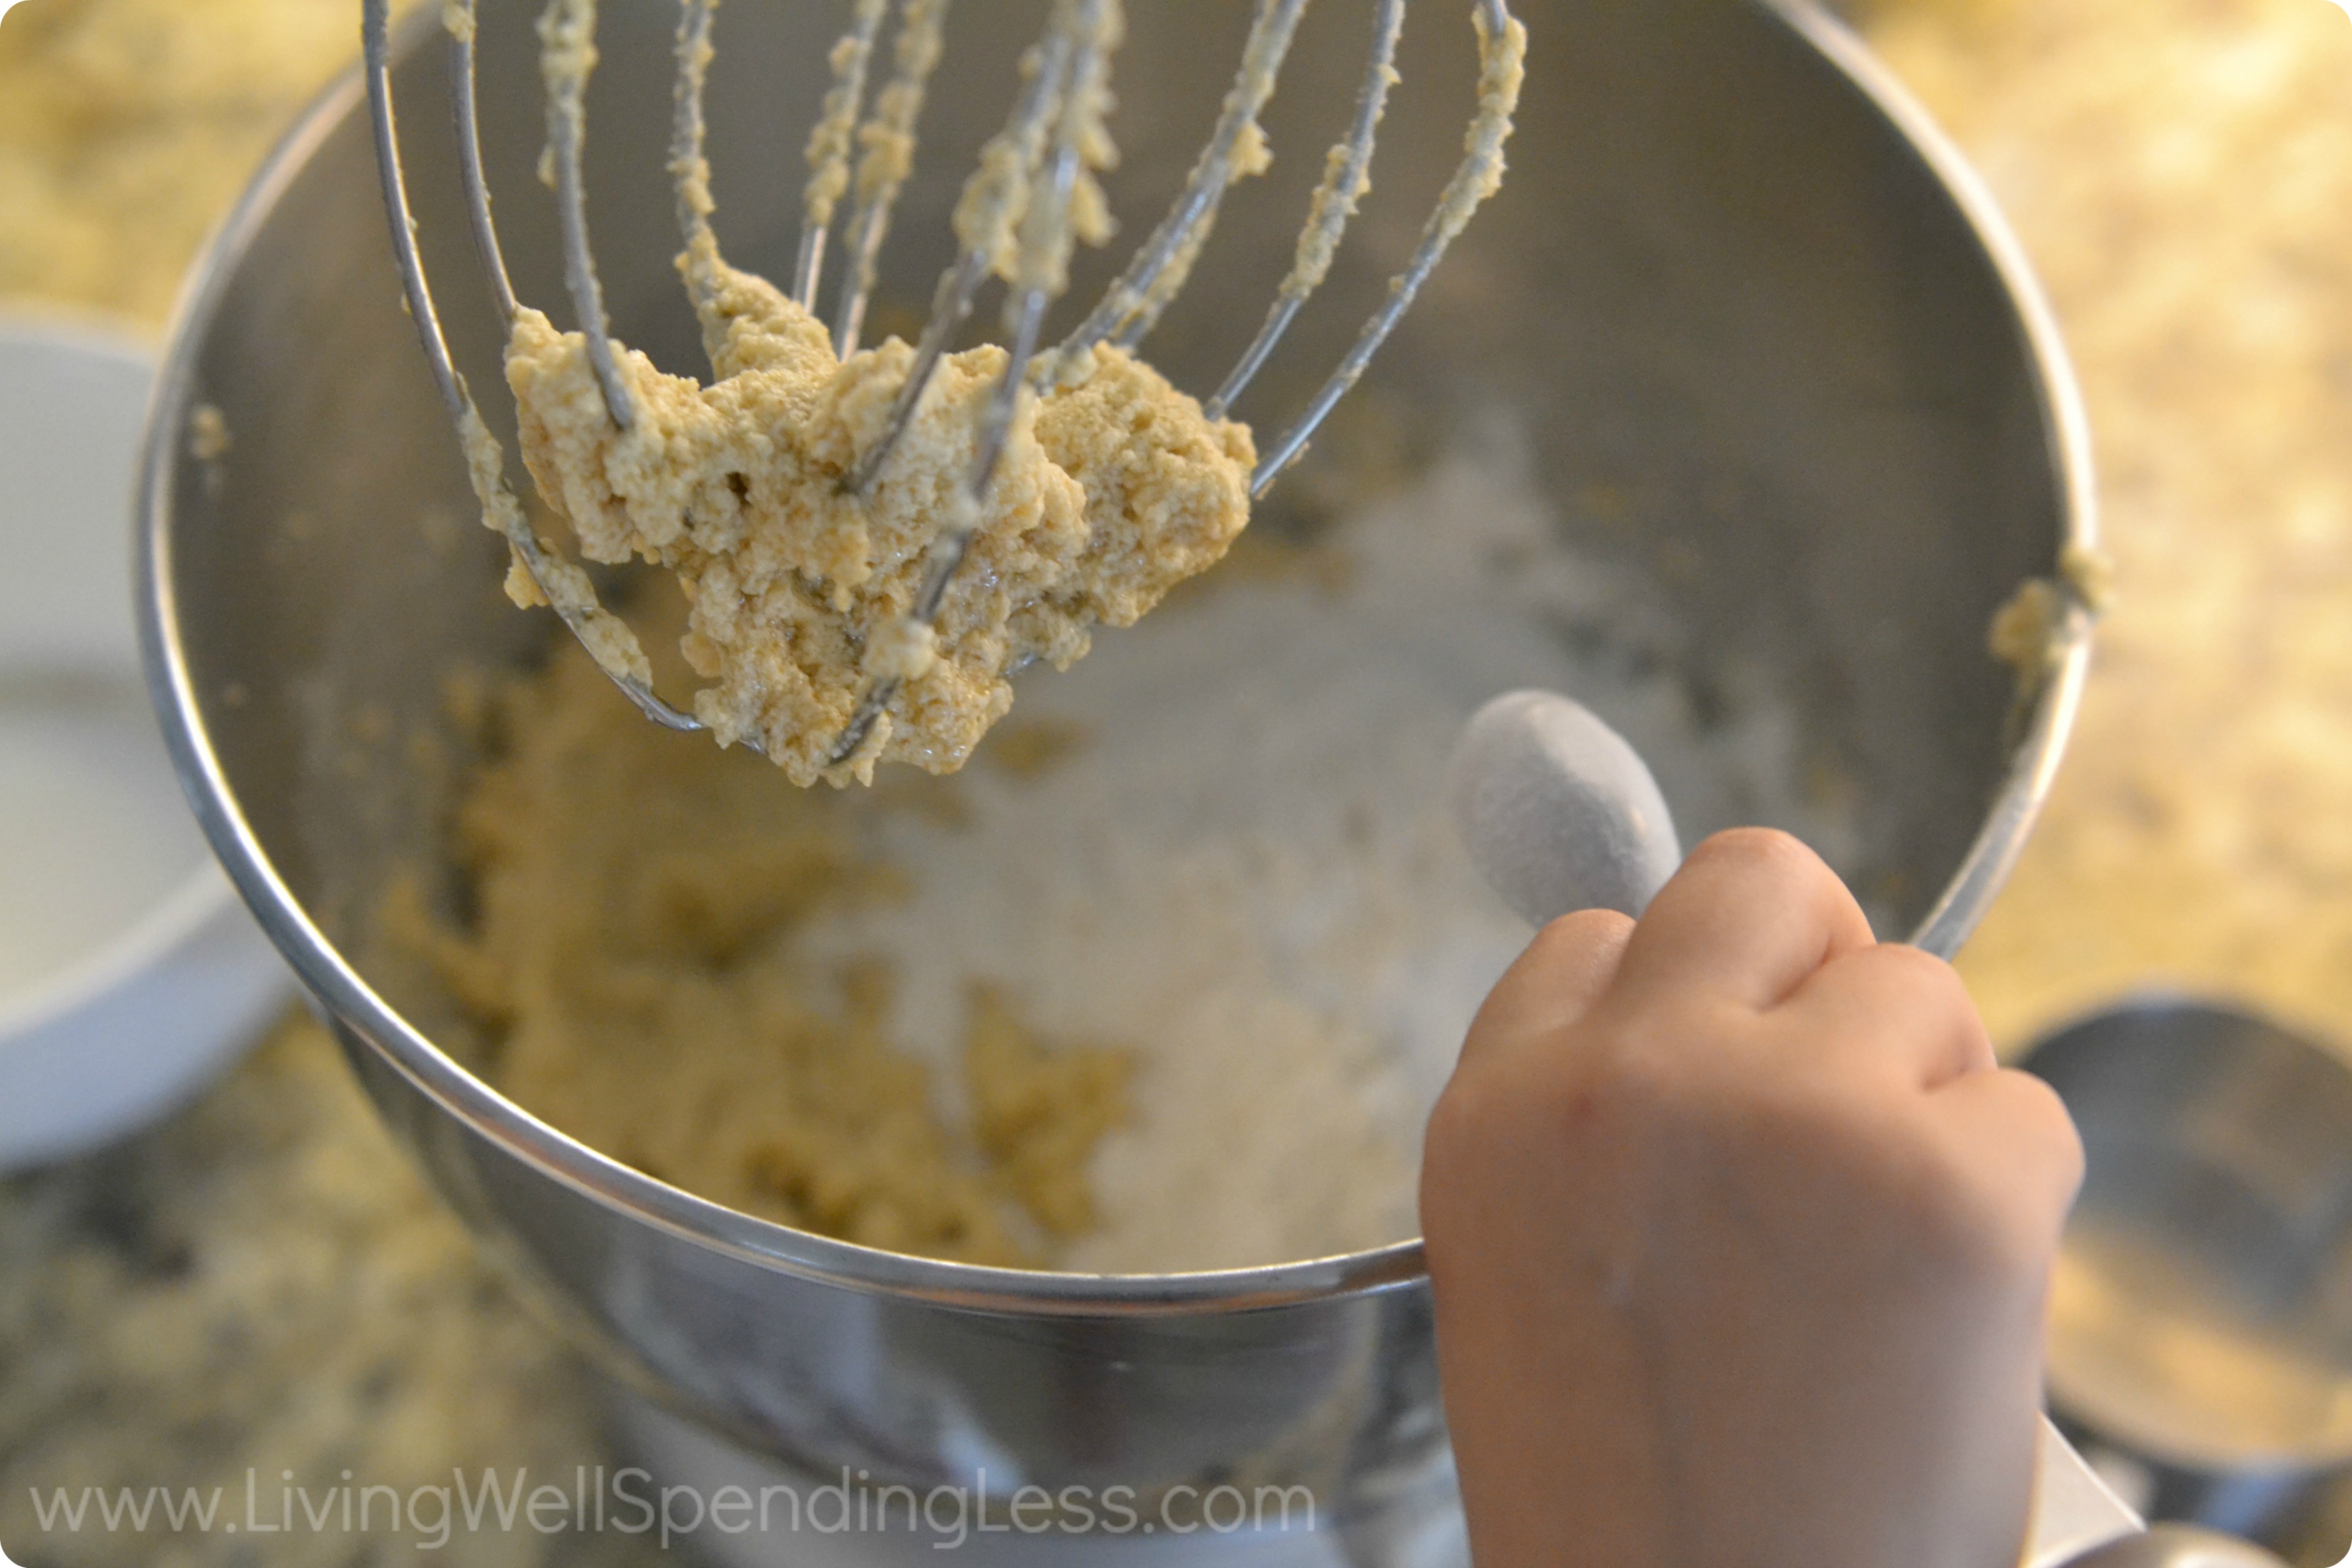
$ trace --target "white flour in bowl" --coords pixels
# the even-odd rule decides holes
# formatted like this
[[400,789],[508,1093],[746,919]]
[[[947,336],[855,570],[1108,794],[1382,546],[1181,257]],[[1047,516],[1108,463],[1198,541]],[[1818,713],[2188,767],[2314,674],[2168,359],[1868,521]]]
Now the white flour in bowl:
[[817,949],[898,960],[897,1038],[950,1068],[971,980],[1003,985],[1045,1036],[1119,1045],[1138,1053],[1134,1121],[1105,1140],[1093,1166],[1103,1223],[1059,1258],[1071,1271],[1157,1273],[1262,1265],[1360,1249],[1412,1237],[1419,1131],[1479,1001],[1529,934],[1482,884],[1443,816],[1440,784],[1458,727],[1488,697],[1537,685],[1572,694],[1619,727],[1652,764],[1686,833],[1757,821],[1795,829],[1838,865],[1856,851],[1853,824],[1805,796],[1795,712],[1750,680],[1704,729],[1669,658],[1674,635],[1632,581],[1570,555],[1530,479],[1525,444],[1492,429],[1464,441],[1415,482],[1350,516],[1316,552],[1338,552],[1346,570],[1250,573],[1238,562],[1066,672],[1024,679],[1003,746],[1028,731],[1078,738],[1058,763],[1035,770],[973,767],[956,784],[961,821],[877,813],[877,847],[914,884],[906,902],[856,912],[810,936]]

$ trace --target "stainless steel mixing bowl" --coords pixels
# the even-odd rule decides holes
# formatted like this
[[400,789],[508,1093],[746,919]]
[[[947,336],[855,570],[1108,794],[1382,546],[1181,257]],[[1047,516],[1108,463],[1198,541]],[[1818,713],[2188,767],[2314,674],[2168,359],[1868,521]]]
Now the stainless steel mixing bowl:
[[[730,1213],[613,1163],[525,1114],[436,1045],[431,1017],[396,1009],[359,955],[365,912],[393,868],[435,861],[446,780],[391,738],[433,727],[451,666],[531,658],[548,623],[509,608],[394,283],[355,79],[327,94],[268,166],[219,240],[184,314],[156,414],[144,502],[145,610],[153,684],[190,793],[223,860],[337,1026],[368,1091],[468,1223],[608,1368],[700,1421],[786,1460],[925,1483],[987,1464],[992,1484],[1297,1482],[1316,1488],[1327,1515],[1371,1520],[1444,1458],[1419,1245],[1221,1275],[1106,1279],[997,1272],[864,1250]],[[2012,243],[1958,163],[1833,24],[1804,5],[1741,0],[1527,0],[1536,60],[1507,193],[1467,235],[1365,390],[1425,426],[1499,396],[1525,411],[1570,543],[1641,574],[1693,635],[1674,655],[1699,705],[1723,669],[1760,667],[1801,700],[1804,745],[1855,785],[1865,894],[1937,952],[1958,947],[2016,855],[2056,763],[2087,656],[2085,626],[2018,722],[2011,675],[1984,651],[1995,607],[2092,531],[2083,426],[2063,358]],[[696,334],[676,292],[662,177],[672,5],[610,0],[591,132],[592,211],[619,332],[674,367],[695,363]],[[730,6],[712,101],[723,232],[739,256],[772,271],[786,253],[795,105],[814,102],[836,5]],[[1456,154],[1472,62],[1460,6],[1419,7],[1389,129],[1381,206],[1285,363],[1316,374],[1411,243],[1421,207]],[[1213,108],[1246,16],[1242,0],[1140,4],[1120,85],[1130,211],[1156,208]],[[1154,350],[1180,384],[1199,385],[1248,338],[1288,256],[1288,220],[1318,161],[1294,153],[1265,191],[1238,192],[1213,264]],[[494,320],[474,286],[442,96],[444,53],[415,30],[397,79],[426,257],[474,384],[497,385]],[[526,5],[485,6],[486,132],[512,260],[527,298],[559,299],[551,214],[530,177],[540,134]],[[1001,110],[1017,28],[967,26],[932,113],[943,142],[910,193],[891,267],[919,295],[943,259],[957,168]],[[1345,98],[1364,6],[1317,12],[1268,127],[1278,148],[1318,149]],[[184,421],[204,404],[221,410],[235,445],[210,468],[188,458]]]

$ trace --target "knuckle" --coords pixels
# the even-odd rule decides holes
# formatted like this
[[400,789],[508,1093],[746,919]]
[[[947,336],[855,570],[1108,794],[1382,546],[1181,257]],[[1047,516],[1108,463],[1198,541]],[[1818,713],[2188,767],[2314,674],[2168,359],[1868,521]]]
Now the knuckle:
[[1754,865],[1781,875],[1810,874],[1825,868],[1816,855],[1798,838],[1781,829],[1748,826],[1718,831],[1702,842],[1690,857],[1693,860]]
[[1634,1041],[1638,1032],[1610,1025],[1570,1028],[1545,1047],[1465,1062],[1441,1093],[1428,1119],[1423,1134],[1423,1168],[1452,1177],[1474,1177],[1490,1166],[1500,1168],[1526,1153],[1590,1137],[1600,1125],[1628,1126],[1648,1114],[1646,1108],[1671,1094],[1656,1082],[1661,1068]]
[[1456,1182],[1482,1183],[1491,1171],[1507,1180],[1512,1161],[1523,1158],[1532,1141],[1538,1149],[1552,1120],[1549,1110],[1568,1088],[1566,1068],[1553,1063],[1507,1070],[1472,1069],[1459,1073],[1440,1096],[1423,1130],[1423,1173]]
[[1601,1116],[1631,1128],[1693,1127],[1724,1120],[1739,1102],[1770,1088],[1774,1079],[1757,1079],[1753,1052],[1743,1047],[1744,1035],[1735,1025],[1696,1010],[1669,1009],[1620,1028],[1589,1064],[1580,1108],[1588,1117]]
[[1461,1263],[1477,1243],[1524,1213],[1531,1194],[1555,1189],[1576,1166],[1580,1148],[1591,1131],[1592,1098],[1582,1074],[1560,1063],[1461,1074],[1438,1099],[1425,1127],[1419,1183],[1419,1209],[1428,1261],[1433,1274],[1445,1263]]
[[1801,992],[1797,1016],[1825,1031],[1804,1059],[1825,1072],[1848,1073],[1860,1062],[1885,1067],[1934,1063],[1937,1079],[1992,1066],[1991,1050],[1977,1005],[1957,971],[1943,960],[1913,946],[1884,943],[1852,951],[1837,958]]
[[1433,1266],[1439,1247],[1449,1245],[1457,1228],[1481,1207],[1486,1185],[1475,1154],[1480,1146],[1475,1109],[1467,1104],[1468,1096],[1448,1090],[1433,1112],[1426,1131],[1419,1185],[1419,1205],[1422,1225]]
[[1611,909],[1592,909],[1565,914],[1548,922],[1537,934],[1530,946],[1540,961],[1549,961],[1567,954],[1580,955],[1622,940],[1633,925],[1632,918]]
[[1906,982],[1929,990],[1947,991],[1963,988],[1957,972],[1948,962],[1908,943],[1883,942],[1854,955],[1884,965]]
[[1475,1075],[1458,1074],[1440,1096],[1428,1119],[1424,1133],[1423,1172],[1454,1174],[1483,1141],[1483,1130],[1492,1123],[1480,1081]]
[[1946,961],[1910,944],[1885,942],[1849,954],[1849,961],[1882,973],[1897,998],[1925,1012],[1977,1016],[1974,1002],[1958,971]]
[[2079,1130],[2058,1091],[2043,1079],[2013,1068],[2002,1074],[2017,1104],[2014,1116],[2047,1146],[2068,1203],[2079,1188],[2084,1176],[2086,1158]]
[[2043,1264],[2051,1238],[2041,1234],[2037,1205],[2019,1204],[2004,1172],[1990,1167],[1981,1155],[1951,1141],[1932,1121],[1906,1108],[1913,1102],[1853,1090],[1850,1085],[1796,1080],[1759,1091],[1738,1116],[1743,1134],[1804,1175],[1798,1184],[1807,1191],[1839,1194],[1853,1222],[1855,1243],[1889,1248],[1958,1283],[2017,1279]]

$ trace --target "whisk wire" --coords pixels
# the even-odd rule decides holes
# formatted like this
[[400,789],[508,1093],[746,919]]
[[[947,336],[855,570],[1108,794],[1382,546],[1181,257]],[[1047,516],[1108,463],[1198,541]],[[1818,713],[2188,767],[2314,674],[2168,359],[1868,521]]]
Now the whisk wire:
[[447,0],[444,17],[451,37],[451,98],[462,193],[478,257],[502,321],[510,324],[520,308],[495,228],[482,161],[478,99],[478,30],[477,0]]
[[[928,636],[935,631],[949,589],[969,553],[976,525],[995,481],[1023,398],[1031,395],[1028,379],[1048,310],[1062,287],[1075,236],[1070,216],[1091,130],[1088,116],[1097,110],[1119,14],[1115,0],[1065,0],[1052,37],[1065,46],[1040,58],[1036,77],[1059,76],[1045,105],[1059,110],[1052,139],[1050,173],[1042,201],[1035,188],[1036,164],[1046,149],[1024,132],[1019,152],[1027,163],[1028,205],[1020,217],[1016,253],[1007,269],[1017,285],[1007,299],[1006,323],[1013,341],[1006,363],[989,395],[967,480],[947,528],[929,550],[925,577],[908,618]],[[872,681],[829,754],[828,766],[851,762],[866,744],[902,682],[894,675]]]
[[[911,425],[915,412],[955,333],[968,317],[982,286],[994,271],[999,259],[992,235],[965,235],[959,257],[943,274],[926,328],[907,376],[890,407],[880,436],[854,468],[844,488],[855,494],[868,493]],[[985,180],[1003,177],[1007,163],[1023,181],[1033,178],[1047,121],[1055,105],[1071,50],[1066,32],[1052,26],[1029,56],[1027,81],[1005,128],[992,143],[968,184],[961,211],[976,211],[988,205]],[[1019,196],[1009,189],[992,198],[1008,210]],[[992,151],[1005,162],[992,167]]]
[[562,228],[566,287],[613,424],[623,431],[633,427],[635,409],[614,350],[601,282],[594,262],[587,219],[583,172],[587,85],[595,64],[596,0],[552,0],[541,21],[549,135],[548,160],[552,168]]
[[[845,481],[851,492],[868,492],[907,433],[946,352],[992,275],[1005,278],[1009,355],[981,411],[971,464],[929,552],[905,631],[933,637],[949,592],[968,554],[1024,398],[1084,379],[1096,347],[1139,345],[1181,290],[1205,246],[1227,190],[1265,164],[1258,118],[1272,94],[1308,0],[1258,0],[1239,69],[1179,198],[1074,332],[1049,351],[1039,347],[1075,244],[1108,235],[1089,167],[1111,156],[1101,120],[1121,18],[1119,0],[1056,0],[1052,22],[1024,58],[1026,79],[1005,124],[968,181],[958,211],[959,256],[940,276],[929,318],[878,436]],[[793,294],[813,309],[839,202],[853,194],[834,334],[838,355],[854,353],[877,280],[879,250],[911,165],[921,104],[941,57],[948,0],[898,0],[893,74],[866,105],[874,58],[894,0],[853,0],[850,25],[830,56],[835,82],[812,140]],[[422,264],[401,158],[390,85],[389,0],[362,0],[365,72],[380,174],[407,302],[438,390],[459,432],[484,516],[509,542],[518,569],[644,714],[674,730],[705,727],[653,694],[649,661],[628,626],[601,605],[586,573],[534,533],[504,471],[504,457],[454,365]],[[1288,468],[1388,338],[1471,215],[1497,188],[1524,65],[1525,35],[1504,0],[1472,0],[1481,57],[1480,101],[1461,161],[1386,299],[1296,421],[1271,443],[1249,483],[1255,498]],[[585,90],[596,61],[596,0],[550,0],[539,24],[549,134],[541,176],[555,188],[566,285],[608,416],[618,429],[633,428],[637,411],[614,344],[590,241],[584,194]],[[1347,134],[1329,153],[1292,262],[1260,331],[1203,410],[1218,419],[1254,381],[1327,275],[1369,182],[1408,0],[1374,0],[1372,47]],[[681,0],[670,158],[688,290],[715,359],[723,342],[704,110],[716,0]],[[494,304],[510,328],[521,309],[499,246],[480,149],[476,0],[446,0],[459,180],[476,248]],[[887,666],[868,685],[830,755],[835,766],[856,759],[904,684]]]
[[453,415],[471,403],[454,365],[418,254],[415,227],[398,152],[394,110],[389,84],[389,0],[362,0],[363,70],[367,79],[379,174],[385,195],[395,257],[403,279],[404,297],[442,399]]
[[[438,392],[461,437],[473,488],[488,519],[505,539],[521,570],[574,637],[647,718],[671,729],[699,730],[699,722],[662,702],[650,689],[650,664],[627,625],[601,607],[585,574],[545,545],[531,531],[520,502],[505,479],[502,448],[489,433],[452,357],[416,243],[416,226],[401,162],[390,79],[389,0],[362,0],[363,67],[373,134],[394,255],[410,314]],[[470,45],[472,10],[465,5],[449,10],[453,34],[462,47]],[[478,242],[488,232],[486,257],[497,256],[495,235],[487,223],[487,196],[479,204],[485,223],[476,230]],[[467,141],[461,122],[460,149]]]
[[1400,79],[1393,63],[1406,13],[1406,0],[1381,0],[1374,23],[1370,62],[1359,88],[1355,115],[1348,135],[1328,156],[1326,176],[1311,201],[1308,216],[1298,241],[1293,268],[1280,287],[1265,323],[1218,391],[1203,405],[1206,418],[1221,420],[1264,367],[1302,309],[1325,279],[1350,222],[1370,185],[1370,169],[1390,92]]
[[1139,320],[1156,323],[1159,311],[1181,287],[1234,178],[1236,157],[1244,137],[1257,135],[1257,119],[1272,94],[1307,0],[1261,0],[1244,49],[1243,61],[1210,137],[1173,206],[1084,321],[1055,350],[1054,378],[1059,380],[1094,347],[1118,335],[1123,345]]
[[1386,300],[1299,417],[1264,454],[1252,480],[1252,498],[1261,497],[1299,455],[1339,402],[1353,388],[1479,205],[1500,186],[1504,147],[1509,137],[1524,68],[1525,34],[1501,0],[1482,0],[1473,16],[1481,41],[1480,116],[1473,121],[1462,162],[1449,180],[1406,268],[1391,280]]
[[835,76],[805,153],[811,173],[804,190],[803,223],[794,271],[793,297],[803,310],[814,311],[833,216],[850,180],[850,160],[865,102],[866,79],[876,42],[887,12],[887,0],[856,0],[851,27],[836,45],[830,58]]
[[943,55],[943,31],[950,0],[902,0],[892,78],[876,97],[874,113],[857,133],[864,151],[856,177],[856,202],[847,230],[846,262],[834,330],[835,353],[845,360],[856,352],[871,296],[878,279],[879,255],[898,195],[912,168],[918,122],[930,79]]
[[668,164],[674,189],[676,216],[684,248],[681,270],[688,298],[700,323],[707,357],[716,363],[723,347],[722,325],[716,306],[718,281],[712,261],[719,253],[709,220],[714,208],[706,155],[707,130],[705,99],[708,69],[714,54],[711,34],[716,0],[683,0],[677,38],[673,128]]

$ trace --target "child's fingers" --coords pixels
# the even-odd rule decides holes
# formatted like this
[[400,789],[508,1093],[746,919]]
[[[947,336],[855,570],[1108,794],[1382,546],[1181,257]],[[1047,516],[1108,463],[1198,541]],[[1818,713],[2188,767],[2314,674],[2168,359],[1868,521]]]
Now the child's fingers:
[[2028,1256],[2043,1256],[2055,1242],[2084,1177],[2084,1154],[2078,1132],[2058,1094],[2041,1079],[2012,1068],[1961,1075],[1937,1090],[1928,1101],[1975,1160],[2000,1174],[2004,1188],[2021,1208],[2020,1239],[2027,1245]]
[[1718,834],[1701,844],[1653,901],[1635,931],[1620,969],[1620,985],[1658,996],[1706,993],[1762,1011],[1781,1002],[1824,963],[1874,942],[1866,919],[1844,885],[1810,848],[1784,832],[1750,828]]
[[1997,1064],[1992,1047],[1980,1016],[1956,972],[1941,960],[1908,944],[1881,943],[1846,952],[1819,969],[1798,987],[1782,1009],[1804,1038],[1864,1067],[1901,1072],[1920,1088],[1933,1089],[1966,1073],[1987,1071]]
[[1500,980],[1482,1005],[1463,1047],[1462,1061],[1517,1043],[1547,1039],[1579,1021],[1612,983],[1635,922],[1617,910],[1591,910],[1563,916],[1544,927]]

